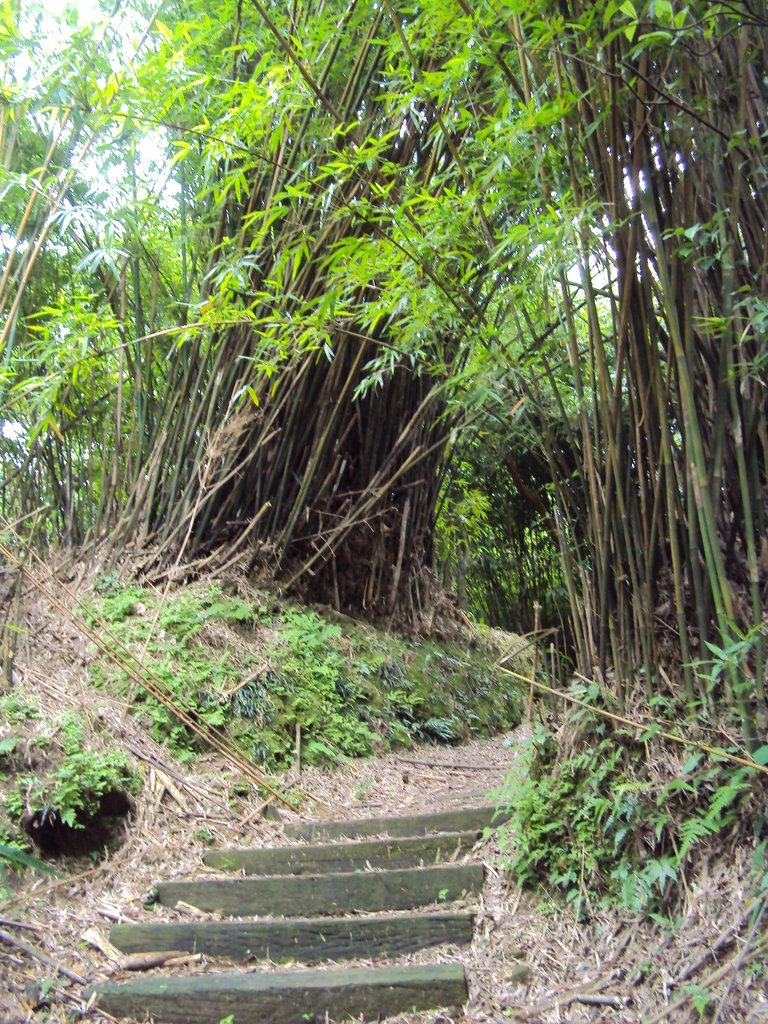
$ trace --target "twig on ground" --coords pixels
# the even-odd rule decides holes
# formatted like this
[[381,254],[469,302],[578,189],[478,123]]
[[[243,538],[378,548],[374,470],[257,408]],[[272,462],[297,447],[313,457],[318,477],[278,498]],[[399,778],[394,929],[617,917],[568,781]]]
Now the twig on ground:
[[40,925],[26,923],[8,919],[0,918],[0,927],[11,927],[39,932],[43,930]]
[[[153,767],[155,771],[163,774],[168,779],[172,779],[180,786],[185,789],[194,797],[199,798],[201,793],[179,772],[153,754],[143,751],[123,735],[121,739],[122,745],[138,758]],[[210,793],[207,793],[206,798],[210,806],[215,805],[222,809],[225,813],[230,814],[232,810],[219,799]],[[174,796],[173,792],[165,780],[161,780],[166,789]],[[179,800],[180,806],[183,806],[183,801]]]
[[472,765],[464,763],[447,763],[440,760],[426,759],[418,759],[400,755],[392,755],[396,761],[423,767],[433,767],[464,772],[468,772],[477,771],[486,772],[495,770],[496,766],[482,765]]
[[0,929],[0,942],[10,945],[25,952],[29,955],[55,970],[63,976],[77,984],[82,985],[87,984],[86,980],[80,976],[57,963],[55,960],[41,950],[19,939],[2,929]]
[[180,966],[202,962],[202,954],[188,953],[182,950],[167,950],[133,954],[122,959],[119,966],[121,970],[130,971],[141,971],[163,966]]
[[561,1009],[575,1002],[591,1005],[598,1005],[625,1006],[631,1001],[630,997],[608,996],[600,995],[601,991],[616,981],[616,973],[614,972],[606,978],[580,986],[572,991],[558,995],[523,1012],[523,1019],[528,1020],[552,1009]]
[[[753,947],[752,945],[755,935],[768,905],[768,894],[764,894],[761,900],[753,921],[745,944],[735,959],[733,971],[713,1019],[712,1024],[717,1024],[730,995],[735,977],[747,959]],[[763,949],[766,943],[762,943]]]

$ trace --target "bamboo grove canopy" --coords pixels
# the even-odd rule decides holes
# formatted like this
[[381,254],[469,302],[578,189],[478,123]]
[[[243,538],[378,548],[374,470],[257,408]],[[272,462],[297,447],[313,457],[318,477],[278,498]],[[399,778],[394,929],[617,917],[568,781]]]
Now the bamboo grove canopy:
[[[768,575],[766,520],[766,194],[766,15],[762,4],[631,0],[498,2],[366,0],[278,3],[188,3],[182,16],[123,7],[101,33],[78,33],[42,79],[32,74],[15,21],[2,36],[8,62],[2,112],[4,270],[2,280],[3,514],[16,521],[46,508],[46,533],[76,546],[101,537],[145,548],[155,563],[248,554],[309,596],[372,615],[414,616],[429,598],[436,521],[468,443],[496,452],[494,471],[506,465],[520,499],[539,516],[538,541],[559,551],[580,671],[609,680],[623,702],[643,669],[649,694],[674,670],[688,698],[733,706],[749,744],[765,730],[763,606]],[[119,183],[120,203],[95,180],[94,168]],[[149,136],[168,154],[161,160],[145,155]],[[145,186],[153,158],[159,187]]]

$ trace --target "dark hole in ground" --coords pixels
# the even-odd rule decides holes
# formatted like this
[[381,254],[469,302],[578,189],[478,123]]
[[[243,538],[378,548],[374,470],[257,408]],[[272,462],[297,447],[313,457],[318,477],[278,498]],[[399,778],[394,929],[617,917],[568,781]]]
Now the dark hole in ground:
[[122,844],[125,818],[132,812],[132,805],[128,796],[120,790],[110,790],[101,795],[97,812],[88,814],[82,813],[78,818],[76,827],[63,822],[56,807],[44,807],[27,816],[21,826],[42,855],[51,858],[67,856],[78,857],[88,857],[97,854],[101,856]]

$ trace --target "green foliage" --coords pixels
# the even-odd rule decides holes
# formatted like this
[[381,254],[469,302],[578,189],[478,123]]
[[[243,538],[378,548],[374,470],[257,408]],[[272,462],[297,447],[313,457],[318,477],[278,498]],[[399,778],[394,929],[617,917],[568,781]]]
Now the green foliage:
[[580,900],[588,888],[600,887],[611,868],[615,853],[610,838],[610,831],[617,832],[632,824],[635,817],[635,802],[630,798],[619,799],[612,809],[607,796],[620,780],[621,750],[604,739],[575,757],[554,765],[550,772],[543,773],[540,765],[534,765],[536,745],[543,745],[547,738],[541,733],[535,735],[526,776],[520,781],[516,771],[507,794],[501,793],[501,799],[513,812],[513,818],[505,827],[505,836],[513,837],[514,851],[510,866],[516,880],[521,884],[546,883],[562,891],[569,902]]
[[[676,608],[663,634],[676,629],[690,689],[688,636],[744,662],[726,672],[725,698],[737,709],[748,748],[765,733],[764,643],[738,653],[728,639],[737,604],[740,636],[762,631],[759,559],[764,528],[759,467],[765,465],[762,394],[766,305],[753,286],[763,274],[765,202],[761,99],[748,82],[765,74],[760,19],[742,5],[605,0],[570,3],[567,16],[540,2],[515,6],[513,19],[482,1],[467,15],[435,2],[389,10],[336,3],[277,6],[266,23],[253,6],[193,1],[153,19],[142,4],[128,3],[97,31],[78,29],[75,10],[57,24],[42,4],[6,5],[3,15],[4,102],[9,130],[0,171],[0,230],[8,256],[0,305],[0,386],[11,431],[0,430],[4,513],[11,518],[46,508],[40,537],[78,544],[129,510],[122,530],[212,548],[208,528],[221,523],[225,541],[263,505],[294,511],[264,531],[283,553],[298,520],[317,507],[331,521],[354,493],[367,523],[370,479],[337,478],[357,461],[385,469],[359,447],[399,411],[440,429],[417,439],[412,454],[452,446],[437,537],[444,573],[485,621],[509,624],[538,600],[553,623],[568,597],[582,671],[613,662],[618,686],[631,687],[638,648],[649,675],[656,659],[657,605]],[[326,460],[292,461],[313,442],[298,429],[322,393],[336,409],[342,393],[357,396],[350,417],[322,423]],[[287,412],[258,435],[215,444],[210,427],[267,405],[279,393]],[[559,545],[492,464],[511,450],[557,527]],[[413,407],[396,388],[368,429],[360,410],[396,378],[407,379]],[[319,365],[344,385],[326,392],[323,374],[303,393],[299,381]],[[658,603],[651,593],[661,565],[673,567]],[[403,483],[416,502],[427,465]],[[328,526],[317,518],[301,530],[315,543]],[[749,580],[750,601],[731,601],[734,584]],[[420,519],[431,534],[433,495]],[[432,715],[435,731],[446,735],[446,716]],[[185,518],[194,506],[197,526],[185,535]],[[638,229],[649,243],[634,261]],[[290,416],[290,394],[308,396]],[[714,365],[720,394],[709,400]],[[360,354],[360,372],[342,372]]]
[[40,710],[37,704],[28,696],[12,690],[8,693],[0,696],[0,718],[10,724],[16,724],[26,721],[40,718]]
[[478,545],[485,536],[491,504],[489,497],[476,487],[470,486],[466,474],[470,468],[468,463],[463,462],[456,468],[457,472],[454,484],[454,493],[446,497],[441,507],[437,525],[442,542],[446,544],[449,551],[454,551],[462,545]]
[[102,618],[112,624],[118,623],[135,614],[137,610],[137,606],[143,598],[145,593],[140,586],[121,586],[113,577],[105,580],[98,581],[95,587],[96,592],[100,594],[99,603]]
[[532,739],[525,768],[512,774],[498,797],[513,815],[502,831],[502,844],[510,871],[519,884],[549,886],[583,911],[595,901],[616,900],[629,909],[651,913],[664,911],[675,891],[680,874],[690,858],[707,840],[726,832],[751,813],[756,834],[765,828],[765,817],[758,810],[758,780],[754,770],[716,761],[692,774],[691,758],[678,777],[657,785],[631,778],[645,776],[644,746],[636,747],[619,734],[588,742],[578,755],[559,760],[551,740],[542,729]]
[[[269,683],[270,710],[269,721],[279,725],[279,733],[292,736],[296,725],[300,725],[304,736],[304,754],[309,763],[372,753],[375,737],[362,715],[365,692],[354,677],[341,650],[341,629],[325,620],[315,612],[286,608],[281,617],[279,636]],[[262,759],[269,760],[280,753],[280,749],[269,749],[269,741],[261,750]]]
[[10,836],[6,836],[0,829],[0,881],[9,899],[12,894],[6,870],[12,870],[21,871],[28,868],[56,877],[56,872],[38,858],[30,853]]
[[0,874],[2,874],[2,862],[12,867],[21,869],[28,868],[56,877],[56,872],[48,865],[19,846],[12,843],[0,843]]
[[[0,463],[4,517],[44,514],[38,538],[77,545],[90,536],[152,536],[175,557],[180,541],[203,552],[249,538],[291,564],[290,540],[301,534],[313,578],[342,584],[336,606],[366,608],[369,588],[388,616],[387,572],[411,583],[430,562],[437,480],[443,485],[435,548],[446,584],[485,622],[531,625],[534,600],[554,625],[567,598],[581,672],[598,665],[620,704],[634,700],[640,663],[649,699],[676,701],[671,666],[682,666],[686,716],[735,719],[757,765],[767,763],[763,576],[766,305],[754,286],[765,274],[764,101],[752,83],[766,78],[762,26],[748,5],[573,0],[566,17],[541,1],[515,5],[512,19],[482,1],[467,16],[437,1],[388,10],[341,3],[272,5],[295,61],[253,6],[192,1],[149,23],[139,4],[101,36],[71,29],[53,50],[39,6],[6,4],[2,16],[5,140],[0,178],[0,230],[5,256],[0,312]],[[95,606],[126,645],[143,651],[166,692],[204,725],[227,730],[268,765],[289,759],[298,723],[308,761],[340,758],[416,737],[447,741],[514,722],[518,700],[483,663],[466,652],[376,641],[356,646],[344,631],[309,612],[274,612],[215,594],[182,596],[159,609],[153,594],[104,579]],[[552,818],[526,789],[521,872],[578,893],[593,879],[637,905],[663,900],[685,857],[726,827],[752,778],[690,762],[681,777],[655,792],[635,765],[631,739],[620,758],[600,733],[542,783]],[[198,741],[163,705],[119,673],[115,680],[158,736],[188,757]],[[366,542],[334,562],[363,524],[381,524],[368,588],[357,562],[372,557]],[[419,543],[395,560],[406,492]],[[238,648],[238,633],[273,633],[259,658]],[[2,708],[11,724],[33,715],[8,696]],[[501,466],[509,453],[519,474],[514,487]],[[17,755],[7,736],[0,757]]]
[[[462,457],[453,459],[444,478],[436,525],[436,557],[444,580],[457,594],[460,604],[481,622],[518,632],[532,631],[536,620],[534,603],[540,606],[539,625],[544,628],[560,626],[567,617],[567,595],[559,552],[538,511],[517,488],[505,463],[505,455],[534,491],[541,486],[536,482],[547,474],[546,466],[535,453],[535,442],[522,436],[511,440],[507,423],[485,416],[474,437],[463,446]],[[538,494],[549,514],[554,512],[550,488]]]
[[[224,730],[258,762],[271,767],[293,760],[296,726],[301,726],[302,758],[307,763],[341,760],[419,739],[449,742],[510,727],[519,722],[520,702],[515,685],[491,667],[496,652],[488,646],[465,651],[456,644],[420,643],[382,634],[369,627],[334,623],[312,610],[266,601],[251,603],[213,587],[188,587],[171,594],[160,606],[153,592],[112,582],[109,587],[97,591],[86,612],[93,623],[104,622],[119,641],[135,651],[147,646],[146,665],[176,705],[204,724]],[[145,718],[155,737],[169,744],[181,758],[190,757],[200,746],[197,738],[167,707],[123,674],[97,661],[90,671],[94,682],[131,695],[137,713]]]
[[[97,749],[85,742],[83,720],[73,712],[68,712],[46,725],[46,733],[28,736],[25,749],[40,748],[45,750],[42,766],[31,768],[20,755],[18,742],[5,754],[9,761],[9,783],[0,799],[1,816],[11,825],[18,826],[28,812],[38,813],[51,821],[58,821],[72,828],[83,828],[99,810],[102,797],[110,792],[135,793],[141,783],[123,752],[112,748]],[[23,857],[15,857],[16,864],[27,864]]]
[[31,772],[18,775],[4,797],[4,810],[11,820],[19,821],[29,809],[38,810],[72,828],[82,828],[99,809],[101,798],[107,793],[114,791],[131,793],[136,791],[140,783],[122,752],[74,748],[65,744],[64,755],[55,769],[41,776]]
[[694,1007],[698,1013],[701,1020],[714,1001],[714,997],[710,991],[701,985],[688,983],[683,986],[683,991],[689,996]]

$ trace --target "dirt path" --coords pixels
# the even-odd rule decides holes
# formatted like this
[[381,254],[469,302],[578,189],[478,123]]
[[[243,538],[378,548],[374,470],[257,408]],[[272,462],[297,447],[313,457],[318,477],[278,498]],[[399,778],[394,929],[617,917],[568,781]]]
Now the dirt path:
[[[480,852],[486,865],[486,884],[473,945],[408,955],[401,963],[456,961],[465,964],[471,994],[461,1021],[474,1024],[508,1021],[560,1022],[650,1022],[699,1020],[691,995],[714,1010],[727,997],[718,1021],[768,1022],[765,981],[759,973],[740,971],[737,959],[745,936],[744,897],[750,878],[750,850],[738,848],[702,864],[699,875],[685,880],[690,898],[671,931],[663,923],[592,907],[589,919],[582,922],[542,893],[519,893],[504,874],[495,842],[489,840]],[[0,944],[0,1022],[71,1021],[73,1011],[95,1021],[107,1019],[81,1003],[82,986],[60,977],[56,964],[89,982],[108,976],[112,964],[100,947],[114,921],[137,921],[146,915],[144,902],[159,876],[192,874],[211,847],[275,845],[280,826],[258,817],[259,801],[226,766],[214,757],[204,758],[177,775],[166,763],[164,751],[136,731],[117,706],[101,713],[115,716],[112,725],[144,760],[145,782],[122,846],[107,860],[95,866],[82,862],[62,862],[57,882],[27,873],[0,911],[1,929],[52,958],[47,965],[12,944]],[[427,812],[485,802],[515,764],[525,739],[524,729],[514,734],[452,748],[432,747],[301,773],[300,785],[305,794],[299,813],[281,811],[284,821],[341,819]],[[398,1024],[438,1024],[441,1016],[430,1013],[397,1017]],[[195,912],[164,908],[156,920],[189,920]]]

